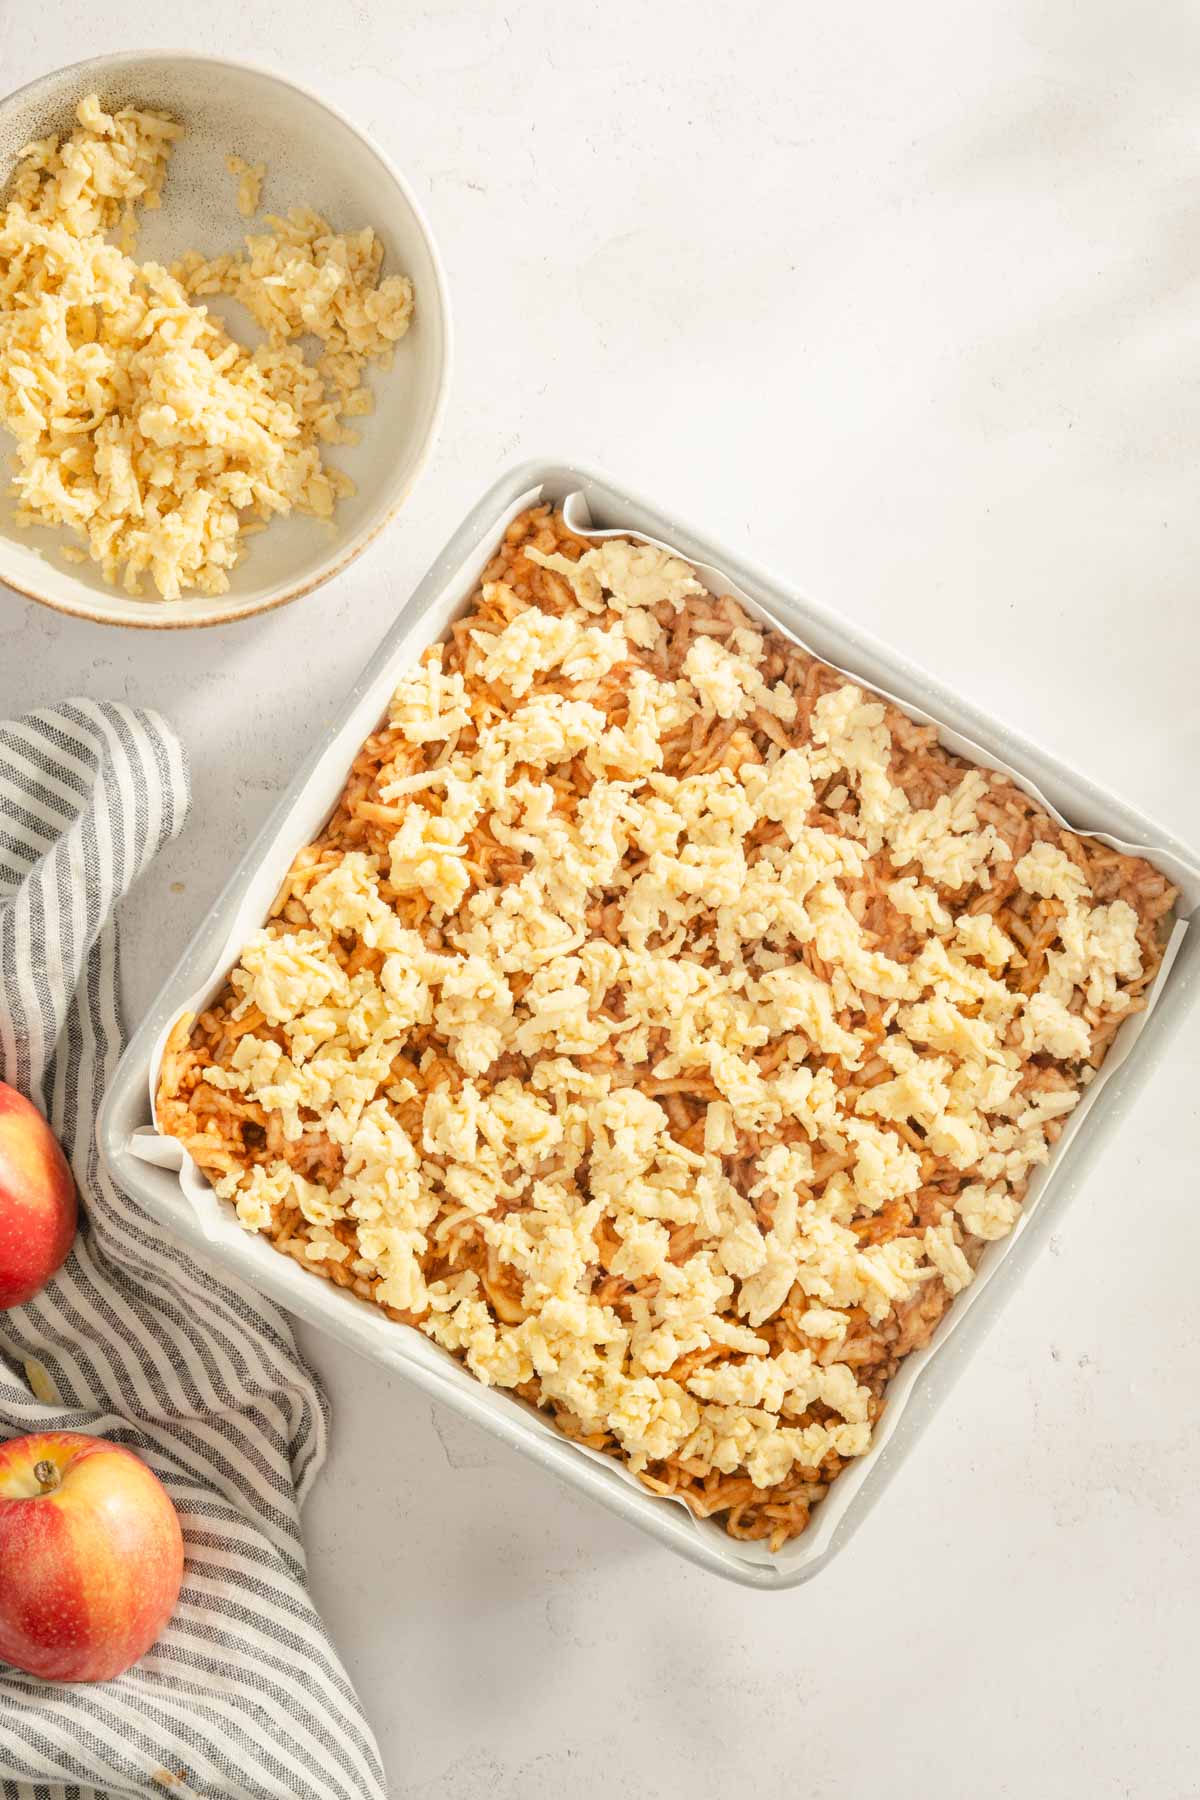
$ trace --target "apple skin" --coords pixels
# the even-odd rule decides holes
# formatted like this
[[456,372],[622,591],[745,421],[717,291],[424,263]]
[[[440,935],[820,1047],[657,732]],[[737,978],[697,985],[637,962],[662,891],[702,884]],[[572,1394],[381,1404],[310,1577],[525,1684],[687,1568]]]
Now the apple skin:
[[138,1457],[121,1446],[77,1433],[45,1432],[0,1443],[0,1659],[52,1682],[94,1682],[114,1678],[139,1659],[160,1636],[177,1603],[183,1572],[183,1540],[175,1508],[158,1479]]
[[21,1304],[41,1289],[66,1259],[78,1224],[76,1188],[66,1158],[39,1111],[19,1092],[0,1081],[0,1311]]

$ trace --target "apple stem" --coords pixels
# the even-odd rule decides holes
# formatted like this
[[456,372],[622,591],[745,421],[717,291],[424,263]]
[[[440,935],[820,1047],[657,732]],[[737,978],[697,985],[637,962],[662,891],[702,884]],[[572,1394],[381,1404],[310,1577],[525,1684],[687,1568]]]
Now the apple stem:
[[43,1492],[50,1492],[59,1485],[60,1479],[59,1471],[54,1463],[48,1459],[44,1459],[35,1464],[33,1473],[42,1488]]

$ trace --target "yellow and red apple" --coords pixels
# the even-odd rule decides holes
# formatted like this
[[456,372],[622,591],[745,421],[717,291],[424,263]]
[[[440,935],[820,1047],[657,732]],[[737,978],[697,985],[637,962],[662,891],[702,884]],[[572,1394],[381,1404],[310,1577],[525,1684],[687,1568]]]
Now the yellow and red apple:
[[177,1513],[162,1484],[142,1460],[121,1446],[77,1433],[47,1432],[0,1443],[0,1659],[27,1672],[53,1681],[92,1682],[114,1678],[139,1659],[159,1637],[174,1609],[182,1581],[183,1545]]
[[65,1260],[75,1233],[77,1220],[76,1190],[67,1160],[41,1114],[24,1096],[0,1081],[0,1311],[20,1304],[36,1293]]

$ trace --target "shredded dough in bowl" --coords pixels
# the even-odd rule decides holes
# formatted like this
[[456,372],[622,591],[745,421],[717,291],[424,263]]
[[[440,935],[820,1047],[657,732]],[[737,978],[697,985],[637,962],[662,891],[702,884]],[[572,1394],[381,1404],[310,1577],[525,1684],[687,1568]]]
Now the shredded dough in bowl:
[[[172,269],[133,260],[138,208],[158,208],[171,149],[183,129],[165,115],[127,108],[108,115],[93,94],[79,103],[75,133],[34,142],[23,151],[0,221],[0,421],[16,439],[17,524],[64,526],[74,535],[63,556],[97,562],[105,578],[138,596],[148,574],[159,596],[172,601],[188,589],[223,594],[249,534],[274,517],[295,511],[330,520],[339,499],[355,491],[348,476],[324,460],[324,446],[356,443],[358,434],[343,421],[371,411],[371,395],[362,378],[368,362],[385,369],[413,314],[413,284],[402,274],[380,279],[384,248],[371,228],[341,236],[317,213],[298,207],[245,241],[245,253],[208,260],[191,250]],[[196,298],[218,292],[243,301],[266,340],[253,351],[238,343]],[[265,170],[235,160],[239,208],[254,211]],[[311,363],[297,341],[309,334],[322,353]]]

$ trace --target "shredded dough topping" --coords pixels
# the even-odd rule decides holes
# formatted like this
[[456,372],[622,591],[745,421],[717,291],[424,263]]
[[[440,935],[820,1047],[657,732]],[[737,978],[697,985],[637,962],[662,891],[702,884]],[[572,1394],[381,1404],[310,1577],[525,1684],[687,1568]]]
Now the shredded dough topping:
[[163,1067],[159,1124],[180,1137],[249,1230],[428,1334],[483,1381],[535,1402],[575,1438],[618,1455],[648,1484],[775,1546],[796,1532],[845,1461],[865,1452],[893,1370],[972,1280],[984,1246],[1013,1229],[1027,1184],[1157,965],[1172,889],[1149,865],[1063,831],[1006,778],[964,765],[903,715],[710,595],[676,557],[615,539],[590,548],[541,508],[513,525],[466,618],[399,683],[386,724],[364,747],[330,827],[296,861],[271,921],[248,943],[213,1009],[178,1026]]

